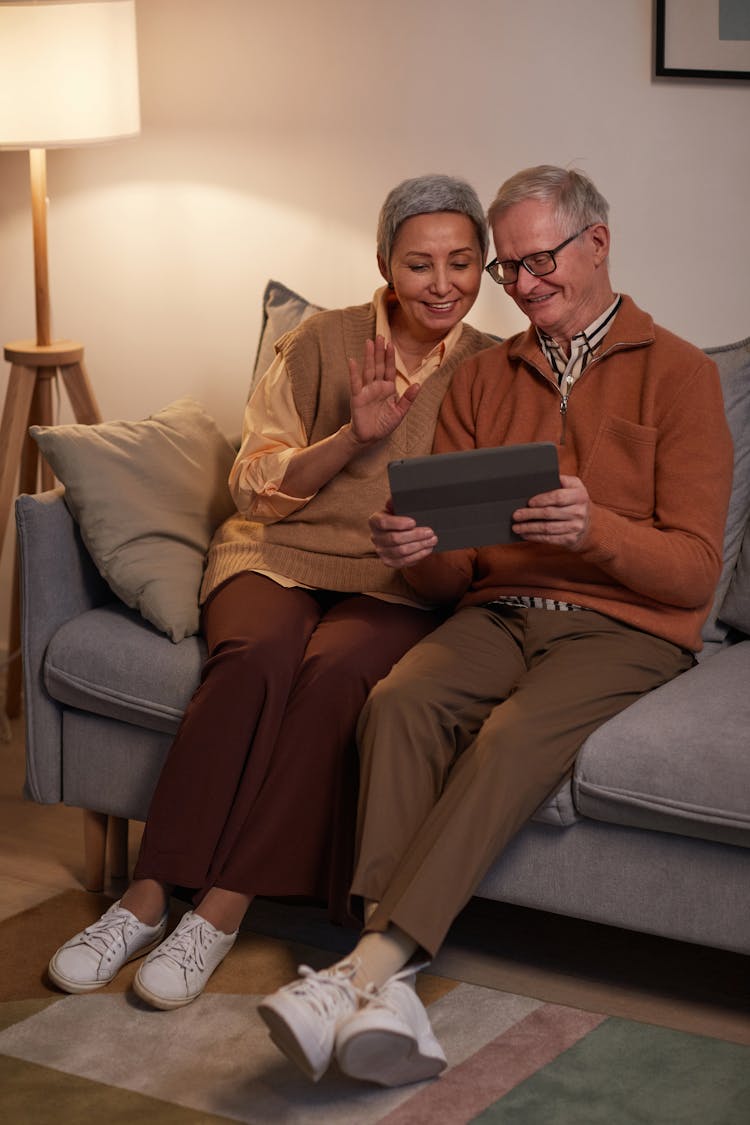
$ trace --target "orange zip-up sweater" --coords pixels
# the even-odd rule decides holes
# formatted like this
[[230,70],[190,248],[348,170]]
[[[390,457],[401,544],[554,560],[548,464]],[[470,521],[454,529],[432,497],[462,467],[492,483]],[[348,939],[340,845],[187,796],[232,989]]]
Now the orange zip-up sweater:
[[716,366],[702,351],[660,327],[626,296],[598,353],[565,398],[552,377],[533,328],[469,359],[459,369],[443,402],[435,436],[434,453],[540,440],[557,444],[561,474],[580,477],[591,499],[591,523],[579,551],[526,542],[438,553],[402,572],[422,597],[463,606],[483,603],[503,595],[533,595],[570,602],[602,613],[697,652],[702,646],[700,632],[710,609],[721,568],[723,534],[732,481],[732,445]]

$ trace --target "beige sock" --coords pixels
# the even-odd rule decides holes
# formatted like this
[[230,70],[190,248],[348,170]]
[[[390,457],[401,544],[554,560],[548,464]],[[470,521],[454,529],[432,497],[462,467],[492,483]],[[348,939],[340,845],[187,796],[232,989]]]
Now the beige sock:
[[237,931],[252,901],[252,897],[247,895],[212,886],[195,909],[195,913],[205,919],[221,932],[228,935]]
[[392,976],[404,967],[418,947],[417,943],[405,933],[391,924],[385,932],[375,932],[363,934],[353,952],[344,961],[359,960],[359,966],[352,981],[357,988],[365,988],[369,983],[379,988]]
[[159,922],[165,911],[172,890],[171,886],[166,886],[153,879],[148,878],[133,881],[121,897],[120,902],[123,907],[133,913],[138,920],[146,925],[153,926]]
[[372,915],[378,907],[379,903],[374,900],[365,900],[364,907],[364,920],[366,925],[368,923]]

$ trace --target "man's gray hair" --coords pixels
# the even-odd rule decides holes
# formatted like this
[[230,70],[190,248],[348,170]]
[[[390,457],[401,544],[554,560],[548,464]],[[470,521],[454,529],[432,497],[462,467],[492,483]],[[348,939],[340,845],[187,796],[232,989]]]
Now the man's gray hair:
[[486,260],[488,245],[488,230],[484,211],[475,190],[464,180],[440,174],[430,174],[404,180],[390,191],[381,209],[377,232],[377,250],[385,265],[389,267],[394,241],[400,226],[406,219],[423,214],[442,212],[456,212],[466,215],[475,226],[482,256],[482,264]]
[[550,165],[540,165],[519,171],[502,184],[488,210],[488,221],[491,225],[511,207],[524,201],[531,200],[554,204],[562,233],[569,233],[597,222],[608,223],[609,206],[607,201],[587,176],[574,169],[566,169]]

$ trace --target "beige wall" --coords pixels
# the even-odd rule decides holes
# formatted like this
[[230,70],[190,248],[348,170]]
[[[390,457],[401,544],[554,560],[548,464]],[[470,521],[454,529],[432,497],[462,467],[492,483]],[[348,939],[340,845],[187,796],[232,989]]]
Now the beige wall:
[[[143,128],[139,138],[103,146],[50,152],[48,163],[50,264],[54,334],[81,340],[104,417],[142,417],[184,393],[199,398],[227,431],[237,431],[260,323],[260,298],[267,278],[276,277],[323,305],[365,300],[378,282],[373,242],[377,211],[388,188],[403,177],[428,171],[455,172],[471,180],[486,203],[507,174],[532,163],[576,164],[592,176],[611,203],[613,283],[631,294],[660,321],[701,346],[728,342],[750,334],[748,303],[750,143],[750,83],[652,80],[652,0],[377,0],[137,0]],[[0,342],[33,335],[33,294],[26,155],[0,152]],[[476,325],[506,335],[524,323],[507,297],[486,278],[472,319]],[[8,550],[1,566],[0,647],[5,636]],[[8,367],[1,366],[0,393],[4,394]]]

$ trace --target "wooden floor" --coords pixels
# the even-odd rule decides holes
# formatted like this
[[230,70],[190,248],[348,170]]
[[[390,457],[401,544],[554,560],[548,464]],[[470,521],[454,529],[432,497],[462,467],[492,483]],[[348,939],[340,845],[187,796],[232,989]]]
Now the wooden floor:
[[[548,1001],[643,1021],[750,1045],[749,958],[497,903],[475,900],[459,918],[432,970],[443,975]],[[0,918],[11,916],[63,890],[82,887],[83,857],[81,812],[60,805],[40,806],[23,799],[24,751],[23,720],[19,719],[5,724],[0,741]],[[310,928],[309,908],[298,908],[296,914],[286,905],[260,904],[254,917],[255,903],[247,919],[252,929],[254,919],[284,936],[284,926]],[[131,868],[140,837],[141,825],[131,825]],[[110,884],[107,889],[115,898],[124,886]]]

